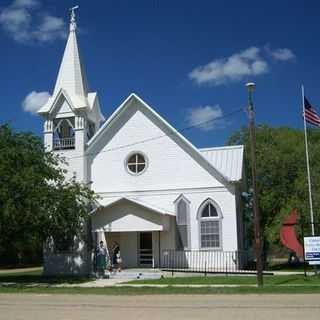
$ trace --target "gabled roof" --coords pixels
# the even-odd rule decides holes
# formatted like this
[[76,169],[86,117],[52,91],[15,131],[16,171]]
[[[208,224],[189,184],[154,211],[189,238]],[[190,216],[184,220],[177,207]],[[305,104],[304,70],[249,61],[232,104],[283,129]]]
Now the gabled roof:
[[88,93],[88,101],[90,109],[90,115],[92,115],[100,122],[105,121],[105,117],[103,115],[101,111],[100,104],[98,96],[96,92],[92,92]]
[[67,91],[61,88],[61,89],[48,99],[47,103],[37,111],[39,114],[50,113],[52,112],[61,96],[63,96],[66,100],[73,111],[78,108],[85,108],[87,105],[84,100],[76,96],[72,95],[70,96]]
[[131,93],[127,99],[121,104],[107,120],[90,140],[87,144],[87,153],[89,154],[95,144],[99,141],[102,136],[104,132],[106,132],[113,122],[117,120],[121,113],[129,107],[131,102],[136,101],[140,104],[140,106],[150,113],[172,133],[176,137],[177,137],[182,144],[189,149],[190,152],[197,161],[210,172],[211,170],[211,174],[223,184],[227,184],[231,181],[210,162],[204,156],[193,144],[182,135],[165,120],[156,112],[145,102],[139,97],[135,93]]
[[242,179],[243,171],[243,161],[244,145],[237,145],[235,146],[231,146],[212,148],[204,148],[199,150],[204,157],[216,168],[226,176],[231,181],[238,181]]
[[134,198],[122,197],[119,197],[115,198],[110,201],[104,201],[107,199],[99,199],[97,200],[100,205],[105,208],[113,206],[122,201],[126,201],[137,205],[163,215],[170,215],[175,216],[175,214],[167,210],[159,208],[140,200]]

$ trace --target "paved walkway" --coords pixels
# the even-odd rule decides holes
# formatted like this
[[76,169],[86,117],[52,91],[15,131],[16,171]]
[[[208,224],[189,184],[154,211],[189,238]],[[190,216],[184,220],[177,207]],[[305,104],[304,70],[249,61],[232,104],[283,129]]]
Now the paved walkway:
[[206,319],[241,320],[271,320],[299,320],[303,319],[314,320],[320,320],[320,295],[243,295],[168,295],[126,296],[83,295],[15,294],[1,294],[0,299],[0,320],[76,320],[99,319],[162,320],[166,319],[185,320],[193,319],[200,320]]
[[72,284],[65,283],[54,285],[51,286],[58,287],[81,287],[85,288],[96,287],[109,287],[114,286],[120,284],[124,282],[128,282],[130,280],[126,279],[121,279],[117,278],[119,279],[100,279],[92,281],[82,283],[78,283]]

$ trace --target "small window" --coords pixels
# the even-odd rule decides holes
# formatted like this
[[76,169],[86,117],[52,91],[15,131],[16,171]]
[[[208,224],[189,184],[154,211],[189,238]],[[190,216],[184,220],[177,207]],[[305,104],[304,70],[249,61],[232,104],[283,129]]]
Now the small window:
[[177,202],[176,207],[176,212],[177,234],[177,250],[181,250],[189,248],[189,220],[188,216],[189,212],[189,202],[183,197]]
[[130,156],[127,161],[127,169],[128,169],[130,173],[137,174],[139,174],[143,172],[146,168],[146,160],[144,156],[140,153],[135,153]]

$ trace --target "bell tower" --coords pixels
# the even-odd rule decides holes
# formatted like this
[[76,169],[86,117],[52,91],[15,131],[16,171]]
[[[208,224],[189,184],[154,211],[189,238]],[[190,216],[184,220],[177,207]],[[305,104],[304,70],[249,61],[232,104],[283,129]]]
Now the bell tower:
[[96,92],[89,92],[88,85],[77,41],[77,27],[75,13],[77,6],[70,9],[71,13],[69,33],[65,49],[53,93],[47,102],[38,112],[44,119],[44,143],[47,150],[56,152],[65,158],[67,165],[67,178],[76,177],[77,181],[87,183],[87,176],[86,147],[87,143],[99,128],[104,118],[101,112],[98,96]]

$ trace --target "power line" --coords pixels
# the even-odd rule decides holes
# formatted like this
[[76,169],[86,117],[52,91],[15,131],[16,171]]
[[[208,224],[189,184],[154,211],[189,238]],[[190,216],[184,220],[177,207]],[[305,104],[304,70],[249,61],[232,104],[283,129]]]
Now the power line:
[[189,126],[183,128],[174,132],[142,140],[132,143],[115,147],[104,150],[99,152],[93,152],[84,154],[86,155],[67,157],[69,156],[65,156],[63,157],[69,159],[82,158],[91,155],[93,155],[101,153],[110,152],[126,148],[156,140],[166,137],[176,135],[178,131],[180,133],[194,128],[198,128],[219,120],[225,119],[225,118],[233,116],[235,114],[239,113],[245,109],[243,108],[239,108],[223,116],[218,117],[213,119],[202,122]]

